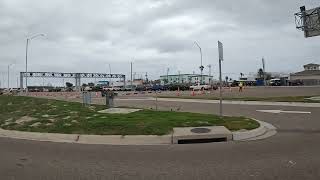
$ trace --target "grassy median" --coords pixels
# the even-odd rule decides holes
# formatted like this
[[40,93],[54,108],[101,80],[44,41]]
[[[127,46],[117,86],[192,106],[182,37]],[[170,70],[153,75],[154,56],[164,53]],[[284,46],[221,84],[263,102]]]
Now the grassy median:
[[233,131],[243,129],[251,130],[260,126],[255,120],[243,117],[223,117],[222,119],[214,115],[192,113],[178,112],[169,112],[144,110],[128,114],[105,114],[97,112],[106,108],[100,105],[94,105],[90,107],[85,107],[80,103],[62,101],[36,98],[13,96],[0,96],[0,126],[4,129],[25,131],[38,132],[61,133],[72,134],[70,133],[89,134],[122,135],[162,135],[170,133],[173,127],[208,126],[217,125],[224,126]]

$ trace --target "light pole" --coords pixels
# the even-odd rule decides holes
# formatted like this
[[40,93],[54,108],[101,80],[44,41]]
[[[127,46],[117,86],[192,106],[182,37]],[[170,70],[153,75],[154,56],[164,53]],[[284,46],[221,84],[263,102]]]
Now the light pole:
[[111,66],[112,65],[108,64],[107,72],[108,72],[108,68],[109,68],[109,72],[110,76],[109,81],[109,85],[111,88],[110,84],[111,86]]
[[218,40],[218,45],[219,61],[219,83],[220,89],[219,87],[219,92],[220,98],[219,96],[220,106],[220,116],[222,119],[223,114],[222,105],[222,76],[221,61],[225,60],[224,59],[223,54],[223,44],[219,41]]
[[211,72],[212,65],[210,64],[206,66],[209,68],[209,85],[211,86],[212,85]]
[[14,64],[9,64],[8,67],[8,92],[10,88],[10,67]]
[[167,84],[169,84],[169,68],[167,68]]
[[133,66],[132,68],[132,62],[130,64],[131,66],[130,67],[131,73],[130,71],[131,77],[131,81],[130,82],[131,88],[131,92],[133,89],[133,81],[132,83],[133,79],[133,73],[132,75],[133,71],[132,73]]
[[36,35],[35,35],[29,38],[27,38],[26,43],[26,58],[25,56],[26,60],[26,69],[25,71],[26,75],[25,80],[26,82],[25,81],[26,87],[26,93],[28,92],[27,83],[27,79],[28,65],[28,48],[29,44],[31,41],[33,39],[40,36],[46,36],[43,34],[38,34]]
[[262,61],[263,69],[263,73],[264,85],[265,87],[266,85],[266,79],[265,66],[265,60],[263,56]]
[[201,73],[200,78],[200,84],[202,84],[202,79],[204,66],[202,64],[202,50],[198,43],[196,41],[194,42],[199,49],[200,51],[201,60],[201,64],[199,68],[200,68]]

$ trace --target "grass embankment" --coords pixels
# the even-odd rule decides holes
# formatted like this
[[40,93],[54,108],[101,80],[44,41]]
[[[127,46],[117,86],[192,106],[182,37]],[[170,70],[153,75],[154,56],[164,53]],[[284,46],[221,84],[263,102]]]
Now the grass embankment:
[[[284,97],[223,97],[223,100],[243,101],[257,101],[276,102],[295,102],[314,103],[320,103],[320,101],[317,100],[307,99],[312,97],[314,96],[286,96]],[[158,96],[158,98],[173,98],[192,99],[201,99],[214,100],[218,100],[219,98],[220,97],[215,97],[204,95],[201,95],[197,96]]]
[[145,110],[128,114],[108,114],[98,113],[99,110],[105,109],[105,107],[100,105],[94,105],[90,107],[85,107],[80,103],[62,101],[46,99],[14,96],[0,96],[0,127],[4,129],[37,132],[62,133],[96,134],[115,135],[161,135],[170,133],[173,127],[208,126],[217,125],[226,127],[231,130],[247,129],[248,130],[256,128],[260,125],[257,122],[251,119],[243,117],[223,117],[222,119],[217,116],[212,115],[191,113],[179,112],[165,112]]

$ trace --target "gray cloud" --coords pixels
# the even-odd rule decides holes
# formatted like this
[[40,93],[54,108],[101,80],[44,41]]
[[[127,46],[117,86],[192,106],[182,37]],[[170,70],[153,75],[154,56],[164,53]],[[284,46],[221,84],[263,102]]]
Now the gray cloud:
[[[35,1],[12,0],[1,0],[0,5],[0,75],[5,76],[7,65],[14,62],[13,72],[24,71],[25,45],[26,37],[38,33],[45,33],[46,37],[32,40],[29,55],[30,63],[29,69],[35,71],[106,72],[110,62],[113,72],[128,74],[130,69],[129,62],[134,60],[135,72],[148,72],[150,78],[156,78],[170,67],[170,73],[190,73],[199,71],[199,52],[192,42],[196,40],[201,46],[204,53],[204,65],[212,64],[216,76],[217,74],[217,41],[221,40],[224,44],[225,50],[225,60],[223,66],[224,72],[234,79],[238,77],[239,72],[255,72],[261,65],[260,60],[263,55],[266,59],[268,71],[299,71],[304,63],[313,62],[320,63],[319,37],[305,39],[302,32],[296,30],[293,13],[299,10],[299,6],[304,5],[300,0],[282,0],[278,1],[268,0],[229,1],[209,0],[196,1],[192,0],[99,0],[95,1],[75,0]],[[319,2],[309,1],[305,4],[308,8],[319,6]],[[0,81],[6,81],[4,77],[0,77]],[[209,72],[207,67],[204,72]]]

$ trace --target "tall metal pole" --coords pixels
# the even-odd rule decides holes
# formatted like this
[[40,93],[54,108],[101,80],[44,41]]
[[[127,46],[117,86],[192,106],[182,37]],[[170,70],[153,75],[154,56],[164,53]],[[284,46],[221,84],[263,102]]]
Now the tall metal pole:
[[209,85],[211,86],[212,85],[211,72],[212,65],[210,64],[206,66],[209,68]]
[[264,56],[262,59],[263,71],[264,85],[265,87],[266,85],[266,79],[265,66],[265,61]]
[[109,64],[108,63],[109,67],[109,71],[110,75],[109,82],[109,87],[111,83],[111,65]]
[[[26,90],[26,93],[28,93],[27,83],[28,85],[27,80],[27,76],[28,68],[27,70],[28,64],[28,50],[29,40],[27,37],[26,46],[26,52],[25,57],[26,61],[25,74],[26,72],[25,77],[25,82],[26,88],[25,86]],[[21,90],[22,92],[22,89]]]
[[10,88],[10,83],[9,85],[10,79],[10,65],[8,65],[8,92]]
[[132,67],[132,61],[131,63],[131,92],[133,89],[133,80]]
[[203,72],[204,66],[202,64],[202,50],[199,44],[195,41],[194,43],[197,45],[200,51],[201,60],[201,64],[199,68],[200,68],[201,73],[200,78],[200,84],[202,84],[203,80]]
[[169,68],[167,68],[167,84],[169,84]]
[[7,76],[8,80],[8,84],[7,82],[8,87],[7,85],[9,91],[10,87],[10,67],[14,64],[9,64],[8,67],[8,73],[7,71],[8,75],[8,78]]
[[220,106],[220,116],[221,118],[223,114],[222,107],[222,74],[221,65],[221,61],[219,58],[219,88],[220,86],[219,90],[219,94]]
[[25,75],[26,77],[25,76],[26,82],[25,81],[26,86],[26,93],[28,92],[27,83],[27,76],[28,68],[27,70],[28,64],[28,46],[30,41],[35,38],[41,36],[46,36],[43,34],[39,34],[35,35],[29,38],[27,38],[26,45],[26,52],[25,56],[26,54],[25,60],[26,58],[26,69],[25,73],[26,73]]
[[220,104],[220,116],[222,119],[223,114],[222,105],[222,75],[221,62],[223,59],[223,44],[219,41],[218,40],[218,44],[219,60],[219,86],[220,86],[219,90],[220,98],[219,96]]

